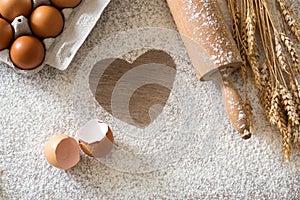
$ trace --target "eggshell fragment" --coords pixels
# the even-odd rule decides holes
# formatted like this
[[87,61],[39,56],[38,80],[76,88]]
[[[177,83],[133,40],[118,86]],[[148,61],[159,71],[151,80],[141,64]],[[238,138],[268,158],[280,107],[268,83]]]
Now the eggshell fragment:
[[113,133],[112,132],[108,125],[98,120],[91,120],[84,126],[78,131],[79,142],[81,149],[89,156],[98,158],[103,157],[110,153],[113,147],[114,141]]
[[0,18],[0,51],[4,49],[8,48],[12,41],[13,37],[13,29],[11,25],[6,21],[5,20]]
[[44,154],[46,158],[47,161],[52,165],[57,168],[64,169],[69,169],[75,166],[80,160],[80,149],[78,143],[75,139],[68,136],[64,134],[62,134],[54,137],[47,142],[44,150]]
[[0,13],[4,18],[10,22],[11,22],[18,16],[22,15],[26,17],[29,17],[30,14],[32,9],[32,1],[30,0],[0,0]]

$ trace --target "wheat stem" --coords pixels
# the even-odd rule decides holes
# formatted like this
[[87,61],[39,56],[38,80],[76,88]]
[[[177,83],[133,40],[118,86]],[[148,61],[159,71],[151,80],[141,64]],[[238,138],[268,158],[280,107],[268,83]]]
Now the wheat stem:
[[278,3],[280,8],[281,13],[286,23],[290,29],[293,34],[294,34],[296,38],[300,43],[300,27],[299,23],[298,23],[294,13],[291,9],[286,3],[285,0],[277,0]]

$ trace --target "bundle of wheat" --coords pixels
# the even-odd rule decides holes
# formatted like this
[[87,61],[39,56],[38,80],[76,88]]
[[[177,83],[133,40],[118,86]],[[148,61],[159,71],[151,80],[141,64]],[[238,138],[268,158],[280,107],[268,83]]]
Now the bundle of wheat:
[[299,118],[300,106],[300,87],[299,82],[300,72],[298,55],[293,40],[300,42],[300,26],[292,10],[284,0],[277,0],[278,7],[282,15],[283,26],[275,24],[275,20],[270,13],[270,9],[267,0],[227,0],[232,17],[233,25],[232,32],[244,62],[241,71],[245,87],[245,105],[252,128],[253,129],[251,104],[248,95],[247,85],[248,83],[247,66],[251,69],[254,79],[255,84],[258,89],[260,100],[264,107],[266,115],[272,125],[277,126],[282,135],[283,141],[283,151],[285,160],[289,161],[293,146],[300,149],[300,122]]

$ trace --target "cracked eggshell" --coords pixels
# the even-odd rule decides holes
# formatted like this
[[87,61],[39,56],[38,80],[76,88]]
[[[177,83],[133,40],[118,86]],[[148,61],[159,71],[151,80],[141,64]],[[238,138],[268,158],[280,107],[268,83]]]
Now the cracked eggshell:
[[69,169],[75,166],[80,160],[80,150],[78,142],[75,139],[64,134],[62,134],[54,137],[47,142],[45,147],[44,150],[44,154],[46,158],[47,161],[52,165],[57,168],[64,169]]
[[99,120],[91,120],[84,126],[78,131],[79,142],[80,146],[84,153],[85,153],[89,156],[97,158],[103,157],[110,153],[113,147],[114,141],[113,133],[112,132],[108,125]]

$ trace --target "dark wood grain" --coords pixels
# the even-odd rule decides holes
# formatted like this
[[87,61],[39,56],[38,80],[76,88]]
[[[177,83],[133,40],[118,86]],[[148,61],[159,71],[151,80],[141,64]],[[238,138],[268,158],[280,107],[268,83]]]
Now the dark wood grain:
[[[138,127],[143,128],[147,127],[150,123],[158,117],[166,103],[170,94],[170,88],[154,83],[147,84],[143,85],[136,90],[134,92],[130,99],[128,107],[130,115],[129,116],[121,111],[117,114],[112,112],[112,106],[111,104],[112,94],[117,83],[126,73],[135,68],[147,64],[161,64],[170,67],[175,70],[171,71],[164,80],[173,84],[176,75],[176,66],[171,56],[167,52],[156,50],[150,50],[136,59],[132,64],[122,59],[109,59],[103,60],[97,63],[90,74],[90,89],[94,92],[97,102],[108,112],[123,121]],[[121,94],[118,94],[122,99],[123,91],[126,95],[126,86],[124,86]],[[149,74],[140,74],[140,77],[136,77],[137,79],[141,79],[145,76],[149,76]],[[150,108],[151,110],[151,114],[149,115]],[[104,73],[100,73],[104,70]]]

